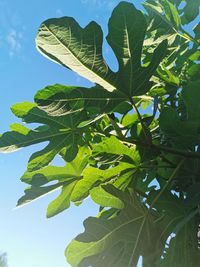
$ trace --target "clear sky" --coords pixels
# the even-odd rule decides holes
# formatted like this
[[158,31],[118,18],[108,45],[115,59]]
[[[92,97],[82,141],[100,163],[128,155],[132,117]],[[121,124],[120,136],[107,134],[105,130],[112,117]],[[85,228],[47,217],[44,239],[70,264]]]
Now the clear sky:
[[[35,47],[35,38],[37,30],[41,22],[48,18],[64,16],[71,16],[78,20],[82,27],[92,20],[96,20],[107,32],[107,21],[114,6],[121,1],[115,0],[58,0],[54,1],[44,0],[36,0],[32,1],[22,0],[0,0],[0,122],[0,131],[1,133],[9,129],[9,124],[15,122],[16,120],[10,111],[10,106],[15,103],[27,100],[31,102],[36,91],[48,85],[59,83],[67,85],[89,85],[89,83],[82,78],[68,70],[46,59],[39,54]],[[82,225],[84,218],[97,213],[97,207],[88,199],[81,207],[73,207],[59,215],[51,219],[46,220],[45,215],[47,204],[58,194],[50,195],[31,204],[19,209],[14,209],[17,201],[22,194],[25,187],[19,180],[25,170],[28,159],[32,152],[37,150],[37,145],[11,154],[0,154],[0,177],[1,181],[0,192],[0,251],[7,252],[8,256],[9,267],[63,267],[70,266],[65,262],[64,249],[70,240],[83,230]],[[116,62],[109,47],[104,44],[104,55],[110,61],[112,68],[116,67]],[[138,5],[139,0],[135,0],[134,3]]]

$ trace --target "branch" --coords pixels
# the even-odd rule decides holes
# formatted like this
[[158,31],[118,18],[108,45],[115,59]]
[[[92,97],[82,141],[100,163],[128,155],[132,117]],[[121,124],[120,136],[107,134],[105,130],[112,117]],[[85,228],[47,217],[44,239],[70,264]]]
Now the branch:
[[[196,152],[189,151],[185,151],[180,149],[177,149],[161,145],[157,145],[152,143],[143,142],[130,138],[126,138],[122,135],[119,137],[118,135],[119,140],[125,144],[133,146],[134,145],[136,145],[144,147],[149,149],[153,149],[158,151],[159,152],[163,152],[161,151],[167,152],[171,154],[181,156],[185,158],[187,158],[200,159],[200,153]],[[106,134],[102,132],[94,132],[92,133],[106,137],[110,137],[113,135],[111,134],[104,135]]]
[[161,152],[162,151],[164,151],[173,154],[181,156],[187,158],[196,158],[200,159],[200,153],[190,151],[186,151],[179,149],[175,149],[173,148],[160,145],[151,144],[143,142],[134,139],[128,138],[130,139],[120,140],[130,145],[136,145],[145,147],[150,149],[154,149]]

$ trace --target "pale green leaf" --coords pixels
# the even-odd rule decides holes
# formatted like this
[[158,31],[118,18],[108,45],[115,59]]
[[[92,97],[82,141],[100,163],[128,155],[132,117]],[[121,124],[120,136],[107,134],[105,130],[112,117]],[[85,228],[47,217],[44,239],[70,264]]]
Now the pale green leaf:
[[107,154],[122,155],[126,156],[137,166],[140,162],[140,156],[139,152],[136,147],[137,146],[133,146],[129,147],[126,145],[116,137],[113,136],[109,138],[105,138],[104,141],[96,145],[94,149],[93,150],[92,155],[95,157],[99,156],[106,153],[106,157],[107,156],[109,156]]
[[50,116],[45,112],[39,109],[35,104],[27,102],[19,103],[13,106],[12,107],[12,112],[17,116],[27,123],[35,123],[44,124],[45,127],[39,127],[33,130],[30,130],[19,124],[12,125],[12,131],[4,133],[0,138],[0,151],[5,152],[14,151],[20,148],[40,143],[47,141],[49,142],[44,149],[33,154],[29,161],[28,170],[31,171],[41,168],[49,164],[54,158],[62,149],[63,147],[67,147],[68,149],[66,152],[66,160],[71,161],[76,156],[77,152],[77,141],[81,136],[81,132],[79,136],[74,130],[86,117],[85,113],[83,112],[77,115],[73,114],[67,116],[61,117],[54,117]]
[[83,172],[83,176],[82,179],[77,182],[74,188],[71,198],[73,202],[79,201],[83,199],[88,196],[90,190],[94,187],[108,182],[112,180],[116,180],[120,175],[123,171],[127,172],[131,170],[135,170],[135,164],[123,163],[119,164],[115,167],[110,168],[105,170],[103,170],[90,166],[86,168]]
[[75,185],[76,181],[74,182],[73,182],[68,185],[64,185],[62,188],[62,190],[59,196],[48,205],[47,212],[47,218],[49,218],[56,215],[61,212],[70,207],[70,200],[71,194]]
[[121,93],[117,91],[111,93],[99,86],[97,86],[90,88],[77,87],[69,86],[65,86],[57,84],[54,85],[45,87],[45,88],[37,92],[35,96],[35,100],[39,107],[44,110],[48,113],[53,116],[57,116],[64,115],[85,110],[87,111],[100,112],[105,112],[109,113],[116,109],[120,104],[127,100],[127,97]]
[[[81,147],[75,159],[71,162],[66,163],[65,167],[48,166],[36,171],[31,172],[27,172],[22,176],[21,180],[26,183],[31,184],[31,187],[28,187],[25,191],[25,195],[21,198],[19,200],[17,205],[20,206],[31,202],[52,192],[57,189],[61,189],[61,192],[59,196],[49,204],[47,211],[47,217],[52,217],[66,209],[70,206],[71,193],[72,193],[75,185],[79,179],[81,179],[82,172],[87,165],[88,148]],[[55,183],[53,185],[49,185],[50,181]]]
[[104,190],[102,186],[98,186],[100,187],[96,187],[91,190],[90,191],[90,196],[93,201],[97,204],[103,207],[110,207],[118,209],[120,209],[124,208],[124,204],[123,203],[120,199],[116,197]]
[[45,56],[56,62],[69,68],[85,78],[95,83],[100,85],[109,91],[112,91],[116,89],[115,82],[116,84],[116,78],[114,74],[110,69],[103,58],[102,53],[103,34],[100,26],[96,22],[92,22],[83,29],[72,17],[63,17],[61,18],[50,19],[42,23],[37,35],[36,42],[38,50]]

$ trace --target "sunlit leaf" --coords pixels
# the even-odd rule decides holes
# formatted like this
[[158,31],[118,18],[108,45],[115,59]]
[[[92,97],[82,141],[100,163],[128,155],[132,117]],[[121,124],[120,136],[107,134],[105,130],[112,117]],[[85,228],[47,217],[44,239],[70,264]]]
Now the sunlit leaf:
[[116,78],[114,74],[110,69],[103,58],[102,53],[103,34],[100,26],[96,22],[92,22],[83,29],[72,17],[64,17],[62,18],[50,19],[42,23],[38,33],[36,41],[38,50],[44,55],[54,61],[67,67],[76,72],[80,75],[95,83],[100,85],[109,91],[112,91],[116,89]]
[[[87,164],[87,158],[88,150],[85,148],[81,148],[78,154],[75,159],[71,162],[67,163],[64,167],[49,166],[36,171],[31,172],[27,172],[22,176],[21,180],[31,185],[31,187],[28,187],[25,191],[25,195],[18,200],[18,206],[30,203],[35,200],[48,194],[56,190],[61,189],[61,192],[58,197],[49,204],[47,211],[47,217],[52,217],[66,209],[70,206],[71,195],[73,191],[74,187],[77,182],[81,177],[83,171]],[[54,182],[52,185],[48,184]]]
[[53,159],[61,150],[64,146],[68,148],[66,152],[66,160],[71,161],[76,156],[77,152],[77,141],[80,136],[75,130],[79,123],[85,118],[85,114],[81,112],[81,115],[71,115],[63,117],[52,117],[43,111],[39,109],[36,105],[28,102],[17,104],[12,107],[13,113],[27,123],[35,123],[44,124],[46,127],[41,127],[31,130],[20,125],[15,124],[15,128],[12,125],[13,131],[5,133],[0,137],[0,150],[4,152],[14,151],[20,148],[47,141],[49,141],[48,145],[40,151],[33,154],[29,161],[28,169],[32,171],[40,168],[49,164]]
[[93,201],[99,205],[103,207],[111,207],[113,208],[120,209],[124,208],[124,205],[122,201],[118,198],[114,196],[106,191],[105,191],[101,186],[93,188],[90,192],[90,195]]

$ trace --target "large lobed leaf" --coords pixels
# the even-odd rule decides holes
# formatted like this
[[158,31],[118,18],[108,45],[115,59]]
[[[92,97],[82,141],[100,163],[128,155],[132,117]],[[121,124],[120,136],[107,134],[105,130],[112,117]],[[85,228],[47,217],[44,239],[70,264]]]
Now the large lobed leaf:
[[166,255],[165,256],[156,266],[157,267],[166,267],[170,266],[183,267],[196,267],[199,265],[200,259],[200,251],[198,250],[197,243],[198,243],[197,236],[196,232],[197,232],[195,221],[194,219],[190,221],[177,233],[177,235],[172,238],[169,243],[169,247],[166,251]]
[[[84,222],[85,232],[77,236],[66,249],[66,256],[70,264],[74,267],[87,267],[89,266],[100,267],[104,265],[108,267],[120,266],[121,267],[136,266],[140,255],[142,255],[145,266],[164,266],[198,266],[200,256],[197,247],[197,237],[195,234],[196,223],[194,217],[198,210],[194,211],[187,206],[185,201],[178,199],[178,197],[170,193],[159,190],[151,193],[148,198],[148,208],[143,205],[134,192],[124,193],[110,186],[107,186],[103,188],[124,204],[123,210],[117,215],[109,219],[105,219],[104,216],[97,218],[89,218]],[[121,209],[120,203],[115,200],[112,204],[118,205],[118,209]],[[167,246],[169,238],[171,238],[170,247]],[[176,237],[170,237],[175,233]],[[181,253],[184,249],[184,255]]]
[[[199,1],[187,0],[182,10],[179,8],[180,0],[147,0],[144,5],[149,14],[137,10],[132,3],[121,2],[114,10],[108,24],[107,42],[112,48],[118,62],[118,72],[113,72],[104,60],[102,51],[103,35],[100,26],[94,22],[83,28],[71,17],[47,20],[41,25],[36,39],[37,47],[42,54],[54,61],[63,65],[96,84],[91,88],[57,85],[48,86],[38,92],[35,97],[36,104],[26,102],[12,106],[13,113],[25,123],[33,123],[35,127],[27,128],[25,124],[11,124],[11,131],[0,136],[0,151],[7,152],[38,143],[48,142],[45,148],[31,156],[28,167],[21,180],[29,185],[23,197],[18,200],[18,206],[31,202],[56,190],[60,190],[59,194],[48,206],[47,217],[52,217],[68,208],[71,202],[78,204],[89,196],[100,206],[100,212],[97,218],[87,218],[84,224],[86,231],[72,241],[66,251],[67,258],[72,266],[117,267],[137,266],[139,256],[143,256],[143,267],[160,267],[171,266],[175,267],[198,266],[200,253],[197,249],[197,226],[199,219],[199,174],[199,160],[189,158],[179,170],[176,165],[182,155],[196,156],[199,151],[200,110],[199,105],[199,51],[197,51],[199,36],[199,22],[194,28],[194,39],[180,25],[195,19],[198,14]],[[49,165],[57,154],[66,162],[63,168]],[[154,101],[153,115],[140,113],[144,105],[151,107]],[[147,94],[149,90],[152,97],[139,95]],[[157,109],[162,113],[157,120]],[[134,107],[136,114],[128,113]],[[168,242],[174,232],[176,236]],[[167,51],[167,40],[170,46]],[[156,147],[156,152],[150,149]],[[155,190],[156,184],[160,188]],[[195,44],[191,45],[193,39]]]
[[[86,147],[81,147],[75,159],[71,162],[66,163],[66,165],[62,167],[50,166],[45,167],[39,170],[30,172],[29,171],[25,172],[21,179],[23,182],[32,185],[25,190],[25,195],[18,200],[18,206],[27,204],[56,190],[61,189],[61,192],[56,199],[51,202],[48,207],[47,212],[47,217],[51,217],[56,215],[66,209],[70,206],[71,197],[75,184],[76,186],[77,181],[81,179],[82,173],[87,165],[87,159],[89,151]],[[53,182],[53,185],[48,185]]]
[[155,51],[148,67],[141,67],[141,52],[147,26],[144,15],[131,4],[122,1],[114,10],[109,22],[109,33],[107,39],[113,50],[119,62],[119,70],[116,74],[109,68],[102,56],[102,31],[99,25],[94,22],[92,22],[83,29],[72,17],[65,17],[57,19],[51,19],[43,22],[39,30],[36,40],[37,47],[41,53],[60,64],[60,63],[76,72],[80,75],[110,91],[121,90],[126,96],[131,97],[135,95],[141,95],[147,92],[153,84],[149,81],[159,64],[164,57],[167,45],[166,41],[162,42]]
[[[25,172],[21,179],[24,182],[31,185],[25,190],[25,194],[18,202],[19,206],[29,203],[58,189],[61,189],[61,193],[49,206],[47,212],[47,217],[53,216],[62,211],[70,206],[70,201],[76,202],[84,200],[89,195],[91,190],[91,195],[98,203],[105,204],[109,197],[110,200],[109,207],[119,207],[120,205],[113,196],[104,193],[101,197],[100,203],[97,199],[96,195],[99,190],[102,192],[101,185],[109,183],[113,183],[117,188],[126,188],[130,182],[134,173],[135,173],[140,159],[135,148],[130,149],[125,145],[115,146],[120,143],[114,136],[111,140],[111,144],[116,152],[121,154],[130,158],[129,162],[123,160],[116,166],[111,166],[111,168],[104,170],[88,165],[88,158],[91,152],[85,147],[79,148],[79,151],[76,157],[73,161],[66,163],[66,165],[62,167],[50,166],[45,167],[38,170]],[[108,139],[97,147],[97,151],[105,152],[108,147]],[[53,183],[53,185],[48,183]]]
[[41,53],[59,63],[60,63],[74,71],[78,73],[89,80],[100,85],[110,91],[116,90],[115,83],[116,83],[114,74],[109,68],[102,56],[102,49],[103,35],[102,31],[100,27],[96,22],[92,22],[83,29],[73,18],[69,17],[64,17],[57,19],[50,19],[44,22],[41,26],[38,33],[36,41],[37,43],[37,47]]
[[40,151],[33,154],[29,160],[28,169],[32,171],[48,165],[54,158],[63,148],[67,148],[64,158],[68,161],[73,160],[77,153],[78,147],[78,142],[81,138],[82,132],[76,129],[80,122],[87,118],[84,112],[80,114],[76,115],[72,114],[67,116],[61,117],[54,117],[50,116],[46,113],[38,108],[36,104],[25,102],[14,105],[12,108],[13,113],[27,123],[38,123],[43,125],[38,127],[33,130],[29,129],[24,126],[20,124],[15,124],[10,127],[12,131],[4,133],[0,138],[0,152],[7,152],[14,151],[20,148],[47,141],[49,142],[47,146]]
[[[66,256],[70,264],[74,267],[78,266],[81,267],[91,266],[96,267],[104,266],[111,267],[127,267],[136,266],[140,255],[145,255],[146,250],[152,250],[153,239],[152,241],[153,231],[149,229],[152,218],[148,213],[146,208],[139,203],[134,193],[126,194],[128,193],[123,193],[112,187],[108,186],[104,188],[110,193],[121,200],[125,206],[118,216],[112,219],[108,220],[101,218],[89,218],[84,222],[85,232],[76,237],[76,239],[72,241],[66,250]],[[152,235],[148,236],[150,232]],[[151,262],[150,258],[148,262]]]
[[99,86],[97,86],[90,88],[67,86],[57,84],[55,85],[49,86],[37,92],[35,96],[35,100],[39,107],[47,112],[53,116],[59,116],[81,111],[88,111],[94,113],[109,113],[115,110],[124,101],[128,100],[126,96],[120,92],[116,91],[111,93]]
[[163,131],[171,138],[176,145],[180,146],[184,146],[186,147],[191,144],[198,143],[199,138],[200,118],[200,109],[199,105],[200,97],[200,90],[199,92],[200,81],[198,80],[189,83],[183,87],[182,94],[182,100],[184,103],[186,115],[181,113],[180,116],[174,108],[168,107],[162,110],[160,117],[160,126]]
[[152,86],[152,82],[149,81],[152,76],[163,58],[164,57],[167,44],[166,40],[160,44],[154,52],[152,59],[150,63],[147,67],[143,67],[141,64],[142,51],[147,27],[147,24],[144,16],[141,11],[137,10],[133,5],[129,3],[121,2],[114,10],[108,24],[109,29],[109,33],[107,37],[108,42],[112,48],[117,58],[119,65],[118,78],[119,76],[119,90],[124,91],[128,96],[133,96],[145,94],[150,88]]
[[180,267],[185,266],[197,267],[200,259],[200,252],[198,251],[197,228],[197,222],[195,219],[196,214],[198,213],[198,209],[195,210],[194,207],[187,206],[187,202],[181,199],[171,193],[164,191],[159,190],[157,191],[152,191],[148,198],[148,203],[154,207],[160,215],[157,226],[162,229],[158,240],[163,244],[164,242],[165,246],[163,249],[163,255],[156,262],[155,267],[162,267],[173,266]]

